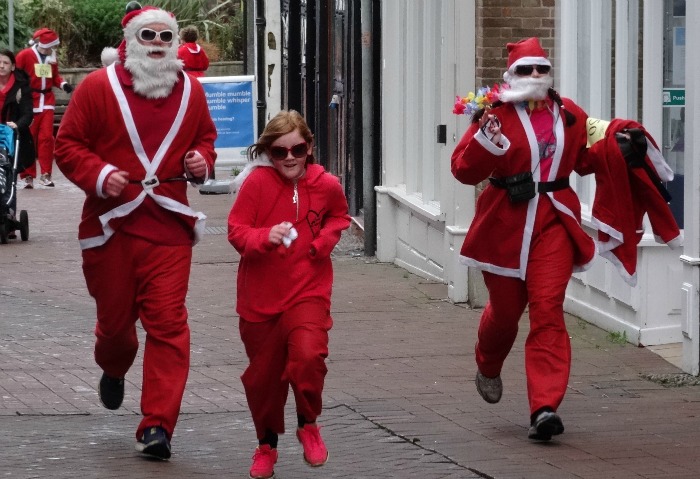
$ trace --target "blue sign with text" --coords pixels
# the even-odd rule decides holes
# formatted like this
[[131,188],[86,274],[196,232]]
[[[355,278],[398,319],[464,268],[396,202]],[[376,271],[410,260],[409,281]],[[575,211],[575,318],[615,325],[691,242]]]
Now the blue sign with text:
[[254,143],[256,139],[253,76],[238,77],[233,76],[229,77],[203,77],[199,78],[204,89],[211,116],[216,127],[218,135],[215,146],[220,159],[239,160],[244,160],[247,147]]

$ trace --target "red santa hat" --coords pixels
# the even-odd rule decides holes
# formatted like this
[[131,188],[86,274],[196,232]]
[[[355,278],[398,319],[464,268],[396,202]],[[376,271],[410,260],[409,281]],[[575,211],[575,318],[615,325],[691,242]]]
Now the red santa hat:
[[31,43],[43,48],[47,49],[52,48],[60,44],[59,38],[56,32],[48,28],[42,28],[34,32]]
[[508,72],[513,73],[516,67],[520,65],[546,65],[551,67],[551,64],[547,58],[547,54],[541,46],[537,37],[532,37],[515,43],[509,43],[506,45],[508,53],[508,62],[507,64]]
[[[125,39],[135,37],[140,30],[150,24],[157,23],[167,24],[174,33],[174,38],[176,38],[178,33],[178,26],[174,14],[153,6],[146,6],[142,7],[138,2],[130,2],[127,6],[126,13],[121,22],[123,29]],[[117,60],[124,63],[126,56],[126,42],[122,41],[117,49],[107,47],[102,51],[101,58],[103,65],[108,65]]]

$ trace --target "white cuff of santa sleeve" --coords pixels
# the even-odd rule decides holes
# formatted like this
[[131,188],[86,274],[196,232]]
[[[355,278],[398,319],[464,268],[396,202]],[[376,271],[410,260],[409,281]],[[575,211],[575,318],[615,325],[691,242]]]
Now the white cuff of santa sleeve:
[[505,135],[501,134],[501,142],[502,148],[492,142],[482,131],[481,129],[478,129],[473,138],[486,149],[490,153],[497,156],[501,156],[506,153],[510,146],[510,142]]
[[104,192],[103,188],[104,186],[104,182],[111,172],[119,170],[114,165],[108,164],[102,170],[98,176],[96,184],[96,192],[98,197],[105,199],[108,197]]

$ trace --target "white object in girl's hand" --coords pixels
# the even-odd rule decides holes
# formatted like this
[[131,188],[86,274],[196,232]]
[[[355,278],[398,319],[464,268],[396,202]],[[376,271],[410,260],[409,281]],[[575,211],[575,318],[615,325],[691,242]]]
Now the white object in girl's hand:
[[285,247],[289,248],[292,242],[298,237],[298,233],[296,229],[292,226],[287,234],[288,235],[283,236],[282,241]]

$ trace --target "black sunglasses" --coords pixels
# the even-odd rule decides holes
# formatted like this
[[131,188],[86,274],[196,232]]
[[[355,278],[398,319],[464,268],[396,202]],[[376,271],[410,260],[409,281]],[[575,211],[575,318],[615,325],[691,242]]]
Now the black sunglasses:
[[158,37],[161,41],[165,43],[171,43],[174,37],[174,32],[171,30],[165,30],[158,32],[154,30],[147,28],[142,28],[138,33],[138,37],[143,41],[152,42]]
[[289,148],[281,146],[273,146],[269,147],[269,151],[270,155],[273,160],[285,160],[290,152],[294,158],[301,158],[307,156],[308,148],[308,144],[304,142],[295,145]]
[[528,76],[532,74],[534,69],[541,74],[546,74],[550,72],[551,68],[549,65],[519,65],[514,70],[515,74],[519,76]]

